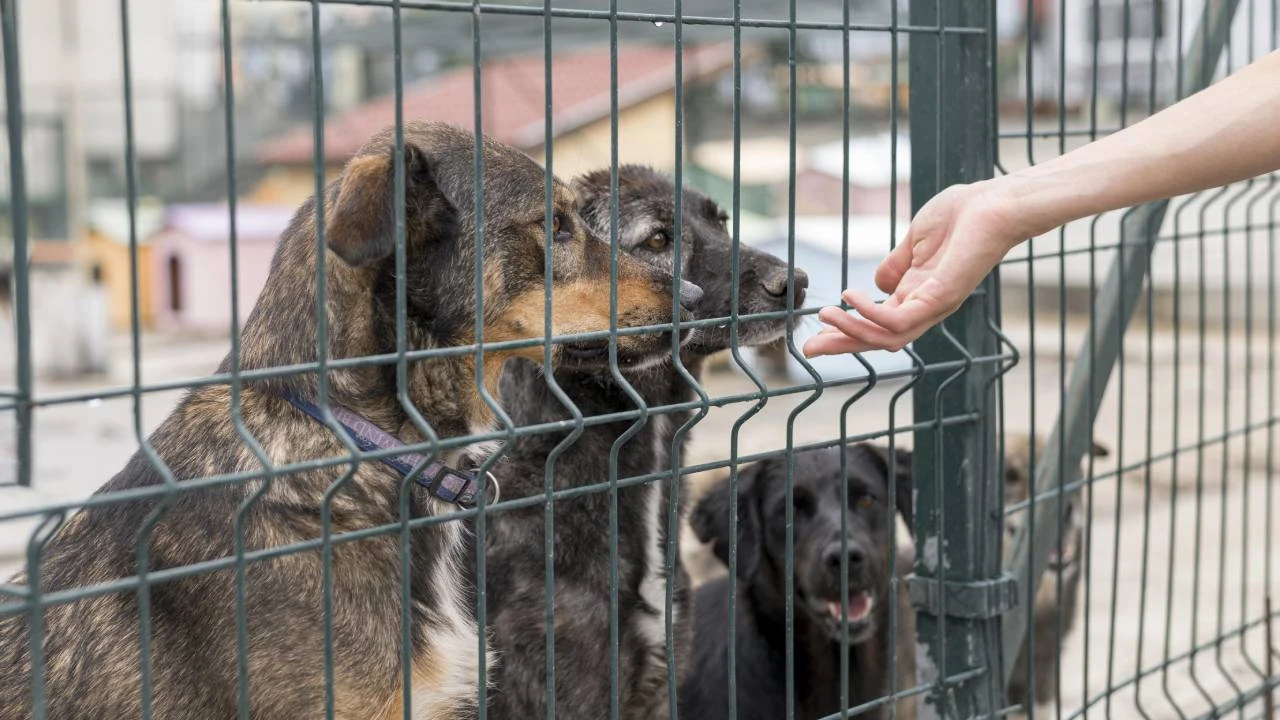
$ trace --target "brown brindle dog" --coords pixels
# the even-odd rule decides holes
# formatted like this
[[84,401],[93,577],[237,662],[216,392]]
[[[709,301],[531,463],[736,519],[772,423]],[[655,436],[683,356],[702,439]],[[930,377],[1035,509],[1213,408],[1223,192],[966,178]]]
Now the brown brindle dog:
[[[93,505],[69,520],[45,546],[38,580],[44,593],[63,593],[137,576],[139,542],[146,542],[149,573],[221,559],[223,565],[199,574],[153,581],[149,590],[151,707],[157,720],[236,717],[239,695],[237,584],[232,562],[237,535],[249,554],[294,543],[309,543],[302,551],[254,560],[245,568],[245,615],[249,716],[267,720],[323,717],[326,703],[324,569],[320,543],[325,502],[332,527],[332,699],[336,718],[402,718],[401,561],[399,530],[343,542],[340,533],[399,524],[402,491],[415,518],[447,512],[454,506],[381,461],[347,465],[190,489],[184,482],[215,475],[258,473],[263,466],[236,429],[228,387],[212,384],[192,390],[148,441],[178,483],[177,492]],[[437,124],[408,123],[404,132],[407,317],[404,328],[412,351],[475,342],[475,238],[478,231],[473,164],[477,141],[470,133]],[[371,139],[325,190],[328,357],[332,360],[395,352],[394,143],[390,128]],[[464,568],[467,535],[461,522],[443,522],[415,529],[409,538],[412,718],[466,718],[476,714],[480,644]],[[140,717],[143,702],[140,597],[132,584],[122,590],[54,604],[43,611],[43,684],[47,716],[61,720]],[[484,140],[483,340],[542,338],[544,318],[544,170],[511,147]],[[245,371],[316,361],[317,234],[315,198],[303,205],[280,240],[266,285],[244,328],[240,362]],[[573,190],[555,183],[552,257],[555,334],[608,330],[610,310],[610,250],[580,219]],[[238,415],[274,466],[348,454],[338,435],[309,416],[297,399],[315,395],[315,373],[246,382]],[[495,416],[480,396],[473,353],[411,361],[408,370],[407,395],[442,439],[492,428]],[[330,401],[364,426],[411,443],[424,440],[398,401],[394,364],[329,370]],[[618,323],[622,327],[667,324],[672,314],[671,276],[622,253],[618,273]],[[0,719],[32,717],[30,614],[0,616]],[[141,451],[95,495],[99,501],[124,490],[162,490],[162,474]],[[671,338],[653,333],[618,337],[618,361],[638,367],[670,355]],[[556,344],[558,365],[593,368],[607,363],[606,340]],[[505,359],[521,355],[541,360],[542,346],[485,354],[483,381],[494,396]],[[446,466],[474,468],[476,451],[454,450],[438,457]],[[680,289],[683,305],[696,303],[700,290],[690,284]]]
[[[1063,641],[1076,625],[1084,558],[1081,489],[1076,489],[1063,495],[1062,535],[1050,553],[1048,566],[1040,582],[1032,606],[1034,642],[1034,653],[1031,659],[1035,682],[1034,698],[1029,691],[1028,660],[1028,641],[1024,638],[1007,689],[1010,704],[1021,705],[1026,713],[1030,704],[1049,705],[1056,702],[1058,667]],[[1045,456],[1046,438],[1037,435],[1033,445],[1031,435],[1019,433],[1006,436],[1004,487],[1006,507],[1027,501],[1035,470],[1033,464]],[[1006,514],[1006,541],[1004,545],[1006,558],[1012,549],[1012,541],[1022,523],[1026,522],[1027,509]],[[1095,441],[1089,451],[1094,458],[1109,457],[1109,448]],[[1050,518],[1049,522],[1057,528],[1058,518]]]

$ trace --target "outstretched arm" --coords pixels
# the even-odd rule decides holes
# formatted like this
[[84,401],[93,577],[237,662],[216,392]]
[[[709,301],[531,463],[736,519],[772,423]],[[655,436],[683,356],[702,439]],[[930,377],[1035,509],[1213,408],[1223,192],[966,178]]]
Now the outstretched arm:
[[804,344],[804,354],[812,356],[880,349],[898,350],[952,313],[1014,246],[1078,218],[1219,186],[1280,169],[1280,51],[1274,51],[1227,78],[1130,127],[1048,161],[990,180],[947,188],[919,209],[904,239],[879,266],[875,278],[878,287],[891,295],[880,305],[855,290],[846,290],[842,297],[858,314],[849,314],[836,307],[822,308],[818,317],[830,326]]

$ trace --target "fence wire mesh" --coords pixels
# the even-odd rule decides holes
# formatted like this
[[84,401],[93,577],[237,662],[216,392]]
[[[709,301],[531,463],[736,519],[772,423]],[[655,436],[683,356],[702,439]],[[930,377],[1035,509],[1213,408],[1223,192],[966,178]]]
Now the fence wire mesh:
[[[873,292],[874,266],[903,236],[912,212],[943,188],[1030,166],[1132,124],[1278,47],[1276,0],[858,1],[697,0],[493,3],[434,0],[67,0],[2,0],[11,338],[0,405],[10,426],[11,469],[0,480],[0,718],[603,717],[1273,717],[1275,662],[1276,176],[1076,222],[1016,249],[956,314],[903,351],[809,360],[799,350],[844,287]],[[180,103],[136,103],[166,82],[185,93]],[[80,92],[118,100],[109,115],[86,111]]]

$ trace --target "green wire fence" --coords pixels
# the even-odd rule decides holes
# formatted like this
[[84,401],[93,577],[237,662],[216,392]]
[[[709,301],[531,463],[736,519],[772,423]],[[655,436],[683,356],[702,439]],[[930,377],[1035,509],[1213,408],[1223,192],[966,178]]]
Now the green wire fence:
[[[395,152],[395,353],[355,358],[327,357],[325,203],[317,203],[317,363],[262,369],[241,368],[242,280],[237,207],[246,193],[237,127],[240,85],[222,81],[230,288],[229,365],[214,375],[146,382],[136,120],[131,22],[143,0],[118,0],[120,64],[130,279],[129,378],[123,385],[45,387],[33,360],[33,211],[29,186],[32,117],[59,129],[58,120],[24,111],[22,24],[35,2],[0,0],[5,84],[13,342],[11,386],[0,392],[0,408],[13,417],[13,473],[0,486],[24,502],[0,507],[0,529],[23,538],[0,586],[0,615],[26,622],[32,713],[51,718],[45,678],[46,609],[117,593],[137,598],[143,717],[152,717],[152,587],[230,569],[234,577],[238,713],[250,718],[248,567],[270,559],[318,550],[324,560],[322,626],[325,717],[336,716],[332,561],[335,547],[372,537],[396,537],[400,556],[400,645],[405,717],[411,717],[411,540],[415,530],[444,523],[463,523],[474,538],[465,571],[476,592],[478,717],[487,717],[492,671],[486,656],[489,524],[506,513],[543,509],[546,598],[555,596],[556,520],[576,496],[607,495],[610,512],[598,522],[609,555],[610,659],[611,703],[590,716],[623,718],[621,680],[619,491],[650,484],[674,498],[704,473],[723,473],[735,489],[742,465],[785,456],[789,499],[794,490],[795,451],[867,441],[912,449],[914,572],[889,583],[890,644],[884,697],[851,707],[849,646],[839,647],[841,717],[901,715],[908,699],[921,717],[1272,718],[1280,647],[1272,645],[1275,503],[1277,176],[1076,222],[1015,251],[957,313],[895,357],[845,357],[853,374],[829,377],[800,353],[801,333],[815,326],[816,301],[770,314],[742,314],[738,282],[731,286],[730,316],[679,319],[684,198],[674,196],[672,323],[660,327],[618,328],[619,177],[621,137],[620,47],[656,44],[670,51],[675,145],[652,149],[682,188],[707,174],[692,161],[695,134],[719,133],[731,141],[730,188],[721,198],[733,244],[727,275],[738,279],[750,215],[747,140],[764,135],[786,138],[782,226],[789,288],[803,256],[804,149],[811,133],[842,143],[838,282],[853,287],[851,268],[889,252],[908,223],[893,189],[886,196],[887,237],[859,237],[849,189],[860,164],[887,163],[890,188],[909,175],[912,211],[950,184],[982,180],[1053,156],[1127,126],[1280,46],[1277,0],[1050,0],[1046,2],[671,0],[647,2],[467,2],[447,0],[280,0],[302,19],[310,79],[313,192],[325,194],[330,49],[358,37],[390,49]],[[474,264],[475,344],[452,348],[414,349],[408,330],[404,133],[406,110],[406,51],[425,44],[470,73],[471,98],[486,97],[486,64],[516,53],[541,52],[545,233],[553,235],[558,128],[553,62],[560,49],[585,44],[608,46],[608,141],[600,165],[610,168],[611,330],[566,338],[609,341],[611,382],[636,408],[604,415],[583,414],[549,370],[544,381],[570,420],[519,426],[484,384],[486,352],[538,346],[549,369],[553,347],[538,340],[485,340],[482,262]],[[330,522],[333,501],[362,464],[411,450],[428,462],[455,448],[568,432],[545,458],[543,492],[427,517],[412,517],[404,479],[397,523],[338,532]],[[277,465],[241,417],[245,383],[315,372],[325,420],[331,426],[329,371],[378,366],[395,377],[397,404],[424,441],[394,451],[361,449],[340,432],[346,455]],[[152,486],[72,498],[42,495],[41,420],[91,405],[126,403],[121,422],[162,481]],[[227,386],[234,428],[258,468],[178,479],[152,447],[145,415],[177,390]],[[60,591],[41,588],[46,543],[78,511],[140,500],[157,502],[138,532],[135,576]],[[146,540],[169,506],[186,493],[250,486],[234,516],[234,554],[189,566],[153,568]],[[649,407],[618,362],[618,338],[647,332],[728,326],[726,371],[686,368],[673,332],[671,376],[688,387],[688,401]],[[440,437],[408,394],[411,363],[444,356],[474,358],[477,394],[499,420],[491,431]],[[320,508],[323,534],[307,542],[257,549],[246,544],[244,523],[264,494],[294,473],[318,470],[334,475]],[[673,618],[678,540],[688,509],[672,501],[659,521],[664,528],[666,710],[677,718],[681,664]],[[860,70],[878,57],[888,65],[889,93],[872,126],[889,137],[887,160],[854,154]],[[586,430],[629,422],[609,451],[609,476],[565,490],[557,485],[557,467]],[[705,115],[707,86],[689,87],[690,49],[714,41],[731,46],[726,116]],[[669,418],[678,421],[670,467],[631,477],[619,470],[619,457],[642,429]],[[838,43],[838,116],[806,111],[804,90],[813,47]],[[785,318],[788,378],[764,372],[738,335],[743,321]],[[221,77],[236,78],[241,47],[235,18],[260,4],[210,0],[191,4],[216,15]],[[1027,500],[1005,505],[1006,433],[1045,437],[1027,459]],[[786,537],[786,718],[796,717],[794,532]],[[751,47],[775,48],[770,75],[785,88],[771,121],[751,103]],[[1045,679],[1017,658],[1033,656],[1054,627],[1053,693],[1047,702],[1011,702],[1010,683],[1034,700]],[[557,715],[555,687],[575,680],[556,664],[556,608],[548,601],[544,618],[548,719]],[[1079,515],[1083,539],[1073,570],[1052,550]],[[469,130],[481,135],[503,116],[503,103],[474,102]],[[728,605],[730,715],[737,717],[734,639],[736,592]],[[367,8],[375,19],[358,28],[323,23],[327,12]],[[473,190],[482,199],[485,153],[476,147]],[[899,625],[911,621],[917,646],[898,647]],[[552,286],[545,284],[544,334],[552,333]],[[477,469],[482,476],[503,460],[501,447]],[[1092,440],[1109,446],[1106,461],[1088,453]],[[479,218],[473,246],[481,259],[486,247]],[[737,581],[736,542],[725,572]],[[731,494],[731,533],[736,533],[737,494]],[[1037,600],[1051,577],[1051,603]],[[549,242],[543,272],[554,274]]]

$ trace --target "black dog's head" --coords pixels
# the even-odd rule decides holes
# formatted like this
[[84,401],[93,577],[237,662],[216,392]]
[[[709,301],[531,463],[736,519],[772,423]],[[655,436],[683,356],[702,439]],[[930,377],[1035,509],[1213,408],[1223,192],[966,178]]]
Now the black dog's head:
[[[732,311],[732,240],[727,229],[728,216],[715,202],[692,188],[681,189],[680,245],[681,276],[705,291],[696,313],[701,318],[729,317]],[[618,168],[618,238],[620,249],[668,272],[675,272],[676,190],[672,177],[643,166],[625,165]],[[739,248],[739,315],[786,311],[788,306],[788,266],[783,260],[741,244]],[[611,171],[605,168],[574,179],[573,186],[581,200],[583,217],[605,239],[611,234]],[[778,339],[786,330],[786,318],[760,320],[744,317],[740,321],[739,344],[757,345]],[[688,348],[700,354],[710,354],[728,348],[731,337],[727,324],[720,327],[702,327],[694,332]],[[803,305],[808,279],[804,272],[796,268],[790,290],[796,310]]]
[[[886,604],[894,559],[889,557],[890,533],[894,532],[893,512],[888,505],[891,484],[895,489],[896,507],[910,526],[912,499],[909,450],[896,450],[891,464],[888,449],[868,444],[854,444],[844,449],[828,448],[795,452],[793,459],[794,553],[794,607],[798,619],[802,615],[834,641],[840,640],[846,618],[849,643],[864,642],[876,632],[876,606]],[[779,456],[745,466],[739,472],[737,554],[739,581],[751,588],[756,599],[781,609],[785,591],[786,505],[786,456]],[[713,551],[727,565],[729,558],[729,482],[727,478],[713,487],[694,509],[690,522],[701,541],[712,543]],[[846,459],[848,506],[841,503],[841,451]],[[841,606],[842,563],[847,567],[848,613]]]

